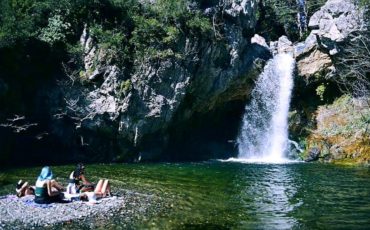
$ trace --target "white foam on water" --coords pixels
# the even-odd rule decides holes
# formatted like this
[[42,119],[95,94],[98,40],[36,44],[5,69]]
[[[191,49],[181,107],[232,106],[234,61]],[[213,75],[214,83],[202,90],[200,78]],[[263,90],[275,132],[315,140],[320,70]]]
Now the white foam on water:
[[219,159],[216,161],[225,162],[232,162],[248,164],[287,164],[298,163],[302,163],[305,161],[297,160],[293,160],[285,158],[282,158],[278,160],[274,159],[274,160],[267,158],[244,158],[246,159],[240,158],[230,158],[228,159]]

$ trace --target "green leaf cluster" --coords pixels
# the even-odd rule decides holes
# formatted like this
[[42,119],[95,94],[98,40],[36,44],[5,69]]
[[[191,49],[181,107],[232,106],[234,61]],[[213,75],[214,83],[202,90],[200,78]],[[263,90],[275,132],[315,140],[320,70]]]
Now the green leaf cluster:
[[[302,38],[299,33],[297,14],[299,13],[299,8],[296,0],[265,0],[259,2],[258,25],[259,33],[266,35],[263,37],[270,37],[271,40],[276,40],[282,35],[288,35],[289,38],[295,40],[304,39],[304,35]],[[306,7],[307,17],[310,18],[319,8],[325,4],[326,0],[306,0]]]
[[127,94],[130,90],[132,86],[132,83],[130,79],[128,79],[126,80],[121,82],[120,86],[119,87],[119,93],[121,97],[123,97],[127,95]]
[[262,17],[259,21],[263,24],[265,30],[270,30],[272,27],[274,31],[267,31],[272,35],[271,39],[275,40],[282,35],[285,34],[292,38],[296,41],[299,37],[299,30],[297,24],[297,18],[298,8],[296,0],[265,0],[264,3],[260,8],[262,7],[261,11],[263,12]]
[[82,50],[79,43],[79,38],[84,28],[88,28],[90,34],[99,46],[108,55],[110,60],[121,66],[132,66],[133,61],[143,57],[166,58],[170,56],[181,57],[184,43],[181,39],[186,36],[192,36],[203,37],[207,39],[212,38],[212,29],[211,20],[190,4],[199,4],[189,0],[158,0],[154,1],[144,0],[35,0],[1,0],[0,5],[0,47],[11,47],[17,44],[27,45],[29,40],[35,40],[46,43],[51,47],[57,46],[58,49],[62,48],[76,64],[81,66],[81,60]]
[[66,22],[62,15],[58,14],[55,15],[49,18],[48,22],[49,22],[47,27],[42,28],[39,36],[40,40],[44,41],[52,45],[53,44],[57,42],[65,42],[68,33],[71,25],[70,23]]
[[37,5],[35,1],[31,0],[2,0],[0,3],[0,47],[2,47],[13,44],[13,42],[19,39],[26,39],[34,35],[34,29],[36,25],[36,22],[40,21],[40,15],[33,14],[41,9],[37,9]]
[[364,7],[370,7],[370,0],[360,0],[360,5]]
[[316,89],[316,93],[320,98],[321,102],[322,101],[324,100],[324,96],[326,89],[326,88],[325,84],[323,84],[319,85]]
[[159,0],[154,3],[146,4],[141,10],[136,12],[132,15],[133,23],[133,28],[129,42],[138,56],[145,56],[149,54],[163,51],[169,53],[164,50],[171,49],[174,54],[179,53],[178,44],[180,43],[181,35],[185,34],[201,36],[207,37],[211,29],[211,24],[210,19],[200,14],[200,12],[189,10],[190,1],[184,0]]

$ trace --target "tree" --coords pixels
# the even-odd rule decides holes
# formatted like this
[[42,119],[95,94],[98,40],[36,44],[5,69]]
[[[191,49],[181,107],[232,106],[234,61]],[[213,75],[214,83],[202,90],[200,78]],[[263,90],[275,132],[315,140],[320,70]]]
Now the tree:
[[337,75],[335,80],[339,85],[343,92],[351,94],[356,97],[370,97],[370,26],[369,11],[367,10],[364,17],[365,19],[363,27],[360,29],[352,32],[349,40],[344,43],[341,47],[342,51],[341,55],[336,59]]
[[[336,59],[337,74],[334,80],[338,83],[339,87],[343,93],[349,94],[356,98],[357,98],[369,108],[370,106],[370,16],[369,18],[370,13],[368,5],[362,5],[365,12],[364,15],[364,26],[359,30],[353,31],[348,41],[343,44],[341,55]],[[365,131],[365,135],[369,131],[370,119],[368,115],[361,113],[362,120],[366,126]],[[363,0],[359,2],[363,4],[367,2],[370,0]]]

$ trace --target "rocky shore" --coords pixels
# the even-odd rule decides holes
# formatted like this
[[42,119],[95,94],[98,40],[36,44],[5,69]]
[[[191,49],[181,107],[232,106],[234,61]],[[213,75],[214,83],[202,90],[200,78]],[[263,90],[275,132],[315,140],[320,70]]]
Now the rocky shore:
[[137,219],[146,216],[159,210],[159,205],[153,205],[156,197],[152,195],[133,192],[134,191],[122,190],[114,196],[98,200],[98,203],[92,204],[88,202],[76,201],[65,203],[55,203],[48,205],[38,205],[33,202],[33,196],[28,196],[19,198],[14,195],[9,195],[0,197],[0,229],[29,229],[48,228],[59,229],[94,228],[105,227],[107,223],[118,222],[122,228],[132,227]]

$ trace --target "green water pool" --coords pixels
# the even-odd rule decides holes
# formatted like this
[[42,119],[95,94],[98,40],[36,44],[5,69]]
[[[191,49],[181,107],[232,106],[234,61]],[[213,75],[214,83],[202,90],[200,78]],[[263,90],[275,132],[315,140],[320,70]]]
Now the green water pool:
[[[198,163],[175,163],[87,165],[87,177],[94,181],[100,178],[108,178],[112,181],[113,192],[122,189],[153,195],[161,198],[162,208],[159,212],[139,218],[135,223],[134,228],[143,229],[151,228],[156,229],[366,229],[370,228],[370,168],[364,167],[346,167],[327,164],[310,164],[302,163],[280,164],[248,164],[228,162],[209,161]],[[23,168],[1,171],[0,176],[0,196],[13,192],[16,181],[21,178],[34,182],[41,167]],[[69,174],[73,169],[72,165],[66,166],[51,166],[57,179],[65,183]],[[111,228],[120,228],[120,217],[112,217]]]

